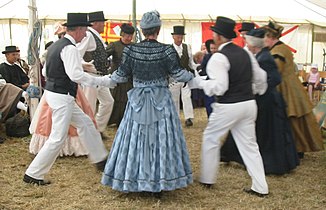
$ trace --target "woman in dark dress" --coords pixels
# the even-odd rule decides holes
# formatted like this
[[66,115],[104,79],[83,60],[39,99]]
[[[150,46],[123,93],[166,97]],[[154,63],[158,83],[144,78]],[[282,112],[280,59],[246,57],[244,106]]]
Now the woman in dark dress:
[[[285,103],[281,94],[276,90],[276,86],[281,83],[281,77],[278,71],[276,63],[267,48],[263,48],[264,42],[263,40],[265,32],[263,29],[254,29],[247,33],[246,40],[249,50],[254,54],[255,54],[260,67],[266,71],[268,76],[268,88],[265,94],[255,98],[258,106],[258,113],[256,123],[256,134],[259,147],[263,160],[265,172],[267,174],[282,174],[287,173],[295,168],[299,165],[299,161],[292,133],[286,112]],[[238,152],[233,139],[230,134],[221,150],[222,157],[223,161],[235,161],[243,164],[241,157]]]
[[[128,45],[132,44],[133,35],[135,30],[132,26],[126,23],[123,23],[120,28],[121,28],[121,34],[120,32],[121,37],[118,41],[110,43],[107,48],[107,52],[109,56],[112,56],[112,61],[111,68],[108,73],[112,74],[116,70],[117,70],[121,63],[123,49]],[[113,110],[108,124],[115,124],[119,126],[124,114],[126,106],[128,100],[127,93],[133,86],[131,78],[128,82],[124,83],[120,83],[113,89],[111,89],[111,93],[114,100]]]

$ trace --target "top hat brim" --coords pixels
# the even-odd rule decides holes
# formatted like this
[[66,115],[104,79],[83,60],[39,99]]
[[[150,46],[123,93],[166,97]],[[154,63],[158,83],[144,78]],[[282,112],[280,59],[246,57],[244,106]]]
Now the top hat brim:
[[92,19],[94,20],[89,20],[90,23],[95,22],[97,22],[104,21],[104,22],[108,20],[109,19]]
[[224,32],[213,26],[211,26],[210,29],[218,34],[219,34],[225,37],[226,38],[233,39],[231,38],[236,38],[237,36],[235,32],[233,31],[229,34],[227,34]]
[[20,52],[20,50],[16,50],[14,51],[2,51],[2,54],[10,53],[15,52]]
[[171,33],[171,35],[186,35],[186,33]]
[[251,30],[240,28],[242,29],[237,30],[240,32],[245,31],[249,31]]
[[70,23],[70,25],[68,22],[61,25],[64,25],[62,26],[69,27],[84,26],[92,26],[92,24],[88,22],[83,22],[77,23],[79,22],[74,23]]

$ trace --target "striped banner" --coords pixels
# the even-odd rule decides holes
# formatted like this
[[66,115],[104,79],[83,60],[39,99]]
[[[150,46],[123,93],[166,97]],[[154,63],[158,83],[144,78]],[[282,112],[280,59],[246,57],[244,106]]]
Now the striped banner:
[[112,42],[117,41],[120,39],[120,35],[116,35],[113,29],[113,28],[117,26],[121,26],[122,23],[105,22],[104,32],[100,34],[102,37],[104,41],[104,42],[108,42],[108,43]]

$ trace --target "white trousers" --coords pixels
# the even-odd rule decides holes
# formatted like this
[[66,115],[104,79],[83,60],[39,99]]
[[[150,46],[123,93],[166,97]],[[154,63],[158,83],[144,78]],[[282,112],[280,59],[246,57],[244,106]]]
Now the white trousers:
[[266,181],[262,158],[260,154],[258,145],[256,141],[255,122],[257,115],[257,106],[255,100],[248,101],[230,104],[226,104],[212,103],[213,112],[210,115],[208,124],[204,132],[202,145],[201,162],[201,169],[200,182],[208,184],[215,184],[218,172],[220,159],[220,141],[226,134],[230,130],[249,174],[252,180],[252,184],[251,189],[259,193],[268,194],[268,186]]
[[69,95],[59,94],[45,90],[44,95],[45,99],[52,110],[52,126],[50,136],[32,162],[26,171],[26,174],[36,179],[44,179],[45,174],[47,174],[54,163],[61,149],[68,134],[69,124],[73,125],[77,130],[78,135],[84,147],[87,149],[89,158],[92,163],[96,163],[102,161],[107,158],[108,153],[102,141],[100,134],[96,129],[94,124],[90,118],[83,112],[75,102],[75,98]]
[[[92,110],[95,115],[95,119],[97,124],[97,127],[100,132],[103,132],[106,128],[112,112],[114,103],[114,99],[112,96],[109,88],[100,86],[96,88],[87,86],[83,88],[84,93],[89,103]],[[97,110],[97,113],[96,111],[97,99],[99,102],[99,106]]]
[[184,84],[183,82],[178,82],[168,88],[170,89],[172,96],[177,111],[179,115],[180,113],[180,93],[183,105],[183,110],[185,119],[193,119],[194,117],[194,113],[193,106],[191,98],[191,90],[188,85],[188,84],[184,87],[183,88]]

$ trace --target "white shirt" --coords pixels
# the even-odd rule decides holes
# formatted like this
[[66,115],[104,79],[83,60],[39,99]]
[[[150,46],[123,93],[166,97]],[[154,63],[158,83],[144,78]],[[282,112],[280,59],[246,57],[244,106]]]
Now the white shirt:
[[[81,57],[80,53],[77,48],[73,45],[66,45],[62,50],[60,54],[60,56],[62,60],[64,65],[65,71],[69,78],[74,82],[87,86],[95,86],[100,85],[101,81],[100,77],[94,77],[84,72],[81,62]],[[77,44],[73,37],[66,33],[65,38],[69,39],[73,44]],[[45,65],[43,69],[42,68],[42,73],[46,78],[46,62]]]
[[16,63],[12,64],[10,63],[6,60],[3,62],[10,66],[14,66],[15,64],[18,65]]
[[[206,95],[211,96],[215,95],[220,96],[224,95],[224,93],[228,90],[229,84],[229,76],[228,72],[230,69],[230,63],[227,57],[218,52],[213,54],[209,61],[207,65],[207,74],[210,79],[208,80],[199,80],[199,85],[204,91]],[[267,86],[267,75],[265,71],[259,67],[259,65],[256,59],[250,51],[246,50],[250,57],[252,66],[253,76],[253,81],[252,79],[253,87],[253,94],[262,94],[266,92]],[[220,51],[223,47],[232,42],[228,42],[221,45],[218,50]]]
[[[193,60],[192,52],[191,47],[190,45],[186,44],[187,45],[187,49],[189,58],[189,60],[188,64],[191,69],[196,70],[196,69],[199,64],[195,64]],[[173,44],[173,45],[179,56],[179,58],[181,58],[183,50],[182,44],[179,45],[179,46],[174,43]]]

